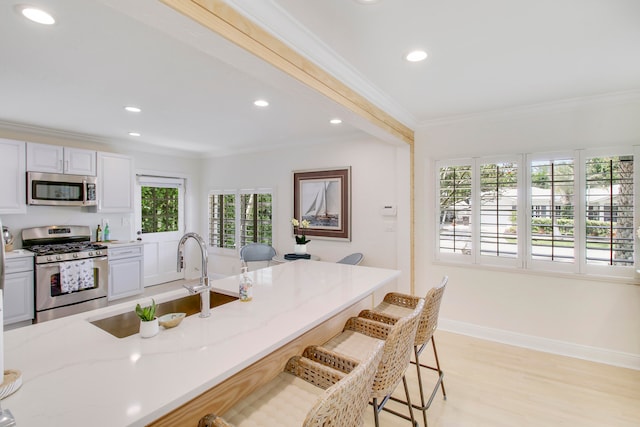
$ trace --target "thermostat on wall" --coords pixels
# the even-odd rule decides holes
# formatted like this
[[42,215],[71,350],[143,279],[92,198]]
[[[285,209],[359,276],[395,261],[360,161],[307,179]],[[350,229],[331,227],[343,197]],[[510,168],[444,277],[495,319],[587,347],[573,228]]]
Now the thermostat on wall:
[[385,205],[381,210],[381,214],[384,216],[396,216],[396,206],[392,205]]

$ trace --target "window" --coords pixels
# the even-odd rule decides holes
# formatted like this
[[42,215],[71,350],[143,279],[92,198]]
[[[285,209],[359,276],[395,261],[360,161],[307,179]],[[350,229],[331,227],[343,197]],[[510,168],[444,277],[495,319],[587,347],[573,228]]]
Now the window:
[[585,173],[586,177],[586,203],[587,207],[586,230],[586,260],[587,264],[602,265],[633,266],[634,236],[634,194],[633,175],[634,171],[633,156],[616,156],[614,157],[595,157],[586,159]]
[[532,208],[531,212],[530,241],[531,258],[535,260],[545,260],[561,262],[573,262],[575,258],[574,245],[574,164],[572,159],[561,159],[557,160],[531,161],[530,197]]
[[272,244],[272,195],[270,191],[241,191],[214,192],[209,195],[209,246],[230,249],[236,249],[253,242]]
[[236,221],[235,202],[236,198],[235,194],[209,194],[209,245],[215,247],[234,249],[236,246]]
[[149,234],[164,233],[168,235],[172,233],[179,234],[183,228],[184,190],[184,180],[180,178],[152,176],[141,175],[137,177],[137,186],[139,193],[138,221],[140,225],[142,234]]
[[272,239],[272,195],[268,193],[240,194],[240,208],[241,216],[240,220],[241,240],[241,247],[252,242],[263,243],[271,245]]
[[439,168],[439,252],[444,253],[458,253],[468,255],[471,250],[471,232],[472,228],[471,217],[472,176],[471,171],[471,164],[466,165],[444,166]]
[[485,163],[480,165],[480,254],[486,256],[516,258],[518,253],[517,216],[518,186],[518,165],[514,162],[504,162],[502,163]]
[[437,162],[437,188],[438,206],[436,255],[437,259],[468,263],[507,265],[522,268],[604,275],[635,277],[636,237],[634,232],[635,186],[634,149],[608,150],[580,150],[562,155],[531,154],[524,157],[516,156],[495,159],[483,158]]

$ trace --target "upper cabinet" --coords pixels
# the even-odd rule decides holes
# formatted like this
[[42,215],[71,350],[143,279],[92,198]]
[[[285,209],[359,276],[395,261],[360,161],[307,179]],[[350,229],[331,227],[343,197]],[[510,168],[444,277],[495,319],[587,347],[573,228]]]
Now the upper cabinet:
[[132,212],[134,208],[134,172],[133,159],[127,156],[111,153],[97,152],[98,166],[98,212]]
[[32,143],[27,143],[27,171],[50,173],[63,173],[67,174],[96,176],[96,151],[75,148],[44,144]]
[[25,142],[5,139],[0,139],[0,159],[2,159],[2,165],[0,168],[0,214],[26,213],[25,176],[26,169],[25,158]]

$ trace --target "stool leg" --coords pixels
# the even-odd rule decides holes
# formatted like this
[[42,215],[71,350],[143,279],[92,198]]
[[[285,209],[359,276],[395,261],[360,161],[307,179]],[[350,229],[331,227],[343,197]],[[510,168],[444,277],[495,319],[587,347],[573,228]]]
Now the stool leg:
[[436,365],[436,369],[434,369],[438,372],[440,385],[443,393],[443,397],[446,401],[446,393],[444,384],[443,379],[443,372],[440,367],[439,360],[436,347],[434,336],[432,335],[431,339]]
[[419,389],[421,404],[419,408],[422,412],[423,417],[424,425],[426,427],[428,426],[427,422],[425,402],[421,374],[421,365],[419,361],[419,355],[420,353],[417,346],[414,346],[414,355],[416,363],[417,379]]
[[413,410],[413,405],[411,404],[409,392],[405,375],[404,374],[402,378],[405,391],[405,395],[407,400],[407,405],[409,410],[412,426],[416,426],[417,424],[414,417]]
[[378,408],[377,398],[373,398],[373,406],[374,416],[375,426],[378,427],[379,427],[379,423]]

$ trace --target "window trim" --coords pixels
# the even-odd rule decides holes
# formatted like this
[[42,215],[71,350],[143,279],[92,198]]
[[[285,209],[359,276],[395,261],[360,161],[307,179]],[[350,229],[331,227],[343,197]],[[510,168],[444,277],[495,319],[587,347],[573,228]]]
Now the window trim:
[[[207,197],[206,209],[207,227],[207,247],[214,253],[231,256],[239,256],[240,251],[241,233],[241,205],[240,196],[250,194],[270,194],[272,199],[271,203],[272,215],[271,219],[272,239],[272,244],[276,235],[274,216],[275,216],[275,207],[276,195],[274,189],[262,187],[260,188],[224,189],[225,190],[215,189],[209,190]],[[230,194],[235,195],[235,233],[234,238],[235,244],[235,248],[223,248],[215,246],[211,246],[209,237],[211,231],[209,227],[210,222],[209,199],[212,195],[228,195]]]
[[[237,245],[238,239],[237,221],[239,212],[238,201],[238,194],[237,190],[232,190],[226,189],[224,190],[210,190],[208,193],[206,206],[207,230],[207,246],[209,250],[215,253],[232,255],[238,253]],[[234,240],[235,248],[230,248],[214,246],[210,245],[210,237],[211,233],[210,224],[211,219],[210,214],[210,206],[209,199],[214,196],[235,195],[234,206],[234,213],[236,222],[236,226],[234,232]]]
[[[524,268],[532,270],[571,273],[579,273],[579,261],[581,253],[581,245],[583,244],[582,233],[576,230],[582,230],[582,224],[581,213],[583,210],[581,182],[582,170],[581,160],[578,152],[574,151],[561,151],[563,152],[539,153],[526,154],[525,158],[525,186],[526,201],[524,214],[526,227],[523,231],[525,250]],[[572,160],[574,169],[574,183],[573,187],[574,195],[574,241],[573,262],[562,263],[549,260],[537,260],[533,259],[531,240],[532,215],[528,214],[532,211],[531,194],[531,173],[532,163],[536,161],[558,161],[560,160]]]
[[[473,248],[478,248],[477,253],[474,254],[478,264],[494,266],[506,266],[516,268],[522,268],[523,264],[524,254],[525,239],[521,238],[524,226],[524,212],[522,208],[522,203],[525,196],[519,187],[523,177],[524,162],[522,155],[511,155],[509,156],[494,156],[474,158],[474,176],[478,177],[472,183],[474,194],[480,194],[480,190],[481,184],[480,180],[481,166],[485,164],[492,164],[510,162],[516,163],[518,169],[517,174],[518,192],[516,212],[516,231],[518,238],[517,249],[518,253],[516,257],[512,258],[496,256],[482,255],[480,249],[480,240],[481,236],[480,232],[474,233],[472,237],[473,243]],[[481,202],[473,205],[472,209],[475,213],[474,223],[480,226],[481,208]]]
[[[475,250],[472,250],[470,254],[440,252],[440,170],[442,167],[471,166],[472,192],[470,200],[472,208],[472,214],[475,203],[475,193],[473,188],[474,182],[473,178],[474,176],[473,158],[461,158],[448,161],[437,161],[434,174],[435,176],[436,187],[434,212],[436,213],[435,229],[434,250],[436,260],[443,261],[461,262],[465,264],[469,263],[476,264]],[[472,236],[472,247],[476,247],[473,241],[473,233]],[[472,219],[473,222],[473,214]]]
[[167,241],[178,240],[184,233],[186,229],[186,212],[187,178],[179,175],[166,176],[151,172],[138,172],[135,178],[135,220],[136,230],[142,231],[142,216],[141,207],[142,201],[141,186],[152,186],[160,188],[178,188],[178,230],[169,232],[144,233],[141,237],[153,235],[155,241]]
[[[640,280],[640,237],[636,234],[640,225],[640,145],[590,149],[581,149],[539,153],[500,155],[481,157],[436,160],[435,165],[435,194],[433,198],[435,215],[434,228],[434,259],[438,262],[449,262],[455,264],[482,267],[503,267],[507,269],[550,274],[557,273],[569,276],[580,275],[596,279],[603,277],[625,279]],[[586,217],[587,213],[585,161],[594,157],[609,157],[633,154],[634,160],[633,180],[634,222],[634,266],[601,265],[587,264],[586,255]],[[532,211],[531,192],[531,166],[533,161],[572,159],[574,168],[574,262],[568,263],[532,259],[531,234]],[[518,256],[514,259],[502,258],[498,256],[480,255],[480,205],[476,202],[480,189],[480,168],[482,164],[509,162],[518,162],[518,203],[517,212]],[[478,224],[472,230],[472,249],[470,257],[459,253],[440,253],[440,170],[443,167],[471,165],[472,192],[471,196],[472,214],[472,224]]]

